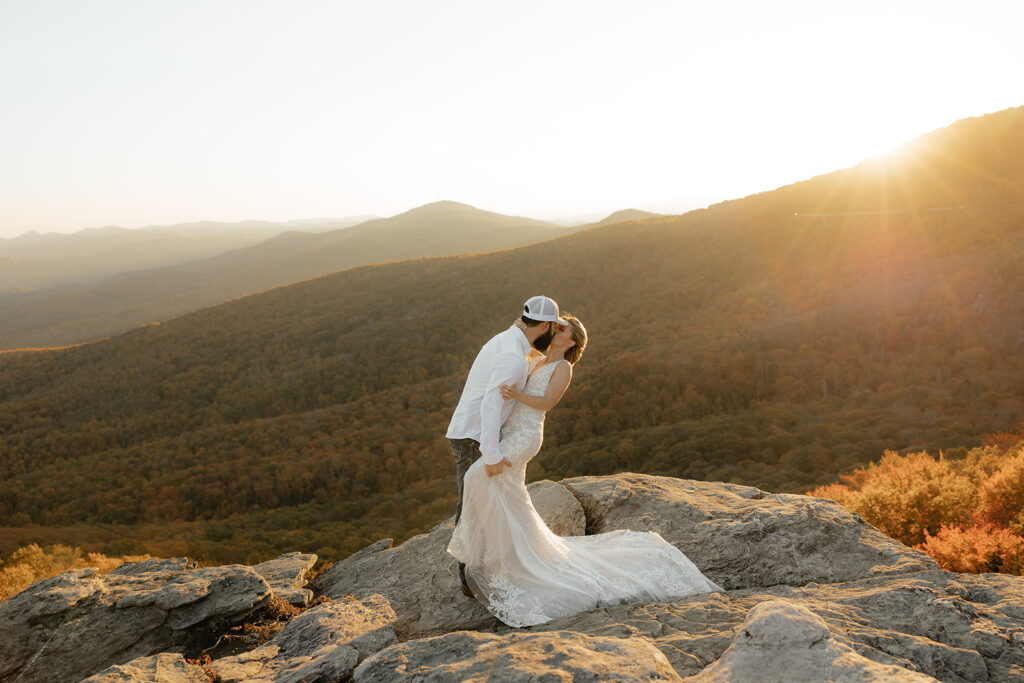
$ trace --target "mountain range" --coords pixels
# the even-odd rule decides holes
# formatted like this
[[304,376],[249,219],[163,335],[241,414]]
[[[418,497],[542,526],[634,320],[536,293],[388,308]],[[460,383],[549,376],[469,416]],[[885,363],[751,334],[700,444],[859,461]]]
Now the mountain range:
[[[600,225],[515,249],[359,266],[226,302],[116,336],[66,349],[0,353],[0,517],[0,551],[27,541],[84,540],[107,553],[185,554],[224,562],[256,559],[299,548],[335,560],[384,536],[403,538],[428,529],[452,512],[455,491],[451,457],[443,435],[469,365],[483,341],[509,324],[528,296],[546,293],[584,321],[591,338],[566,396],[547,418],[544,447],[527,472],[531,479],[629,471],[758,486],[770,491],[806,491],[891,450],[941,450],[955,458],[987,434],[1016,426],[1024,415],[1024,166],[1024,107],[962,121],[922,137],[895,154],[782,188],[685,214]],[[287,233],[265,261],[285,270],[315,254],[295,247]],[[392,242],[415,238],[396,216]],[[375,233],[355,226],[346,240]],[[324,254],[345,241],[320,244]],[[551,228],[526,223],[522,232]]]
[[253,245],[288,230],[334,230],[364,222],[364,218],[287,221],[283,223],[256,221],[225,223],[207,221],[130,229],[113,226],[87,228],[71,234],[27,232],[15,238],[0,239],[0,304],[26,299],[26,295],[84,281],[93,281],[122,272],[170,266]]
[[[204,231],[202,226],[156,231],[84,231],[73,236],[45,236],[12,246],[0,244],[0,256],[17,265],[0,280],[10,288],[19,282],[22,289],[0,296],[0,348],[58,346],[95,339],[251,293],[364,264],[452,254],[474,253],[518,246],[562,236],[580,228],[488,212],[458,202],[444,201],[422,206],[396,216],[353,224],[329,224],[330,230],[280,230],[281,224],[238,224],[239,231]],[[37,286],[80,277],[90,280],[26,294],[24,286]],[[655,215],[628,209],[605,219],[617,222]]]

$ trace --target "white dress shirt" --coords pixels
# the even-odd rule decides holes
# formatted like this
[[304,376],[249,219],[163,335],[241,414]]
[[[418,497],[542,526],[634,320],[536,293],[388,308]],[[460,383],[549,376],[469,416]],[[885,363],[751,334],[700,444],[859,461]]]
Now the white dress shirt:
[[460,400],[451,420],[447,433],[448,439],[470,438],[480,442],[481,457],[486,464],[498,464],[502,458],[498,450],[499,434],[501,427],[510,414],[515,402],[511,400],[505,401],[500,393],[500,387],[505,384],[523,388],[528,374],[527,356],[532,348],[522,329],[513,326],[491,338],[480,350],[470,370]]

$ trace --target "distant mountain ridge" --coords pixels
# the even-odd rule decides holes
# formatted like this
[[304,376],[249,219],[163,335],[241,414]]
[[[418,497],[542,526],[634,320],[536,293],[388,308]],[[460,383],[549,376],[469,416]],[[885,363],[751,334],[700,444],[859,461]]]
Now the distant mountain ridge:
[[593,225],[606,225],[629,221],[647,220],[648,219],[662,217],[662,215],[652,212],[633,209],[625,209],[613,213],[595,224]]
[[244,247],[166,267],[119,273],[95,282],[74,284],[36,295],[18,294],[0,298],[0,348],[65,345],[112,334],[149,322],[158,321],[239,296],[369,263],[452,254],[476,253],[523,245],[568,234],[580,227],[564,227],[529,218],[506,216],[451,201],[442,201],[422,206],[389,218],[374,219],[352,226],[318,232],[286,231]]
[[18,300],[13,291],[45,290],[82,281],[93,281],[124,272],[170,266],[253,245],[284,231],[300,227],[317,230],[327,228],[334,230],[354,225],[359,219],[337,219],[328,223],[301,220],[278,223],[263,221],[245,221],[234,223],[206,221],[131,229],[114,226],[86,228],[70,234],[28,232],[14,238],[0,240],[0,305]]
[[71,232],[41,232],[37,230],[29,230],[13,237],[0,237],[0,244],[32,241],[40,238],[57,240],[77,235],[118,234],[142,231],[184,231],[229,232],[262,231],[270,233],[302,227],[311,231],[316,231],[322,226],[337,228],[356,224],[377,218],[374,214],[339,218],[330,217],[297,219],[290,219],[283,221],[245,220],[231,222],[206,220],[169,224],[151,224],[136,228],[128,228],[112,225],[87,227]]

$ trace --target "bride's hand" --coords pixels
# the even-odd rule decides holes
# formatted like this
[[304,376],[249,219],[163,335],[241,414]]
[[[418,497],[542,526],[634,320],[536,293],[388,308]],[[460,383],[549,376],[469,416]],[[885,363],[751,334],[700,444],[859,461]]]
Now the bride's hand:
[[513,325],[525,332],[528,328],[521,318],[514,319]]
[[507,458],[503,458],[499,463],[493,464],[485,464],[485,471],[488,477],[492,477],[500,475],[505,467],[511,467],[511,463]]
[[503,385],[500,389],[500,393],[505,400],[511,400],[518,399],[521,394],[514,386],[508,385]]

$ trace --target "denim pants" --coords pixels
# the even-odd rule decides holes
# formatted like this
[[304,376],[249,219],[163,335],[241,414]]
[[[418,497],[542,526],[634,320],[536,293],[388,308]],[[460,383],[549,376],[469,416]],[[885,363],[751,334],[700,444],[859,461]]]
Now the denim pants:
[[[454,523],[458,524],[461,516],[463,502],[464,480],[465,475],[469,468],[480,456],[479,441],[467,438],[450,440],[451,451],[454,457],[456,465],[458,496]],[[466,587],[465,565],[459,561],[459,573],[462,584]]]
[[456,465],[458,496],[455,519],[456,525],[461,517],[464,486],[464,477],[469,468],[481,455],[478,442],[473,439],[464,438],[450,440],[451,451],[454,457]]

